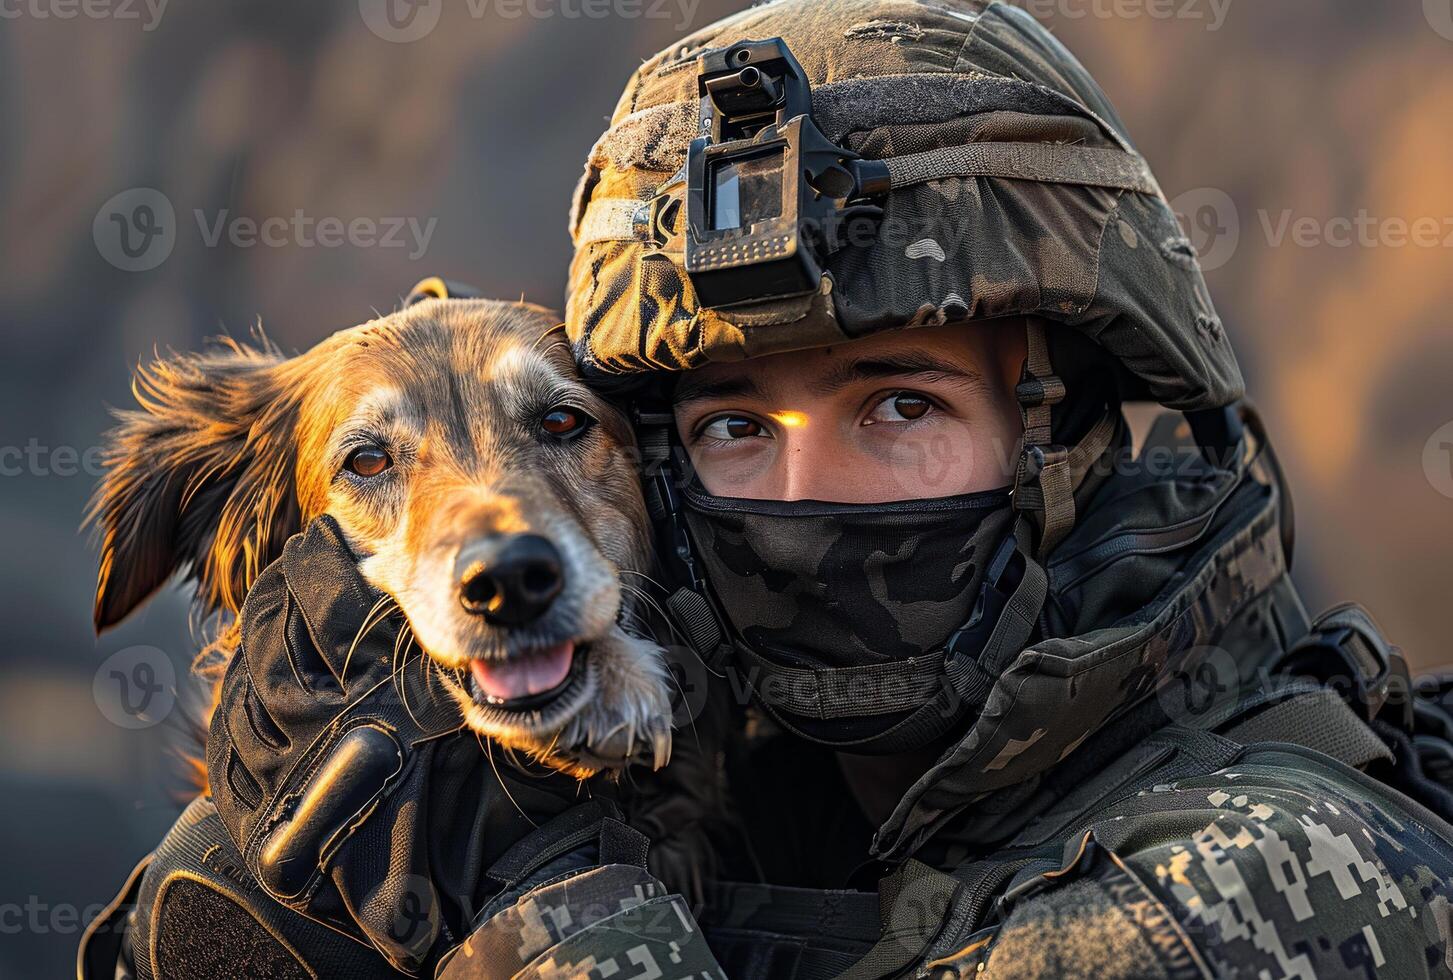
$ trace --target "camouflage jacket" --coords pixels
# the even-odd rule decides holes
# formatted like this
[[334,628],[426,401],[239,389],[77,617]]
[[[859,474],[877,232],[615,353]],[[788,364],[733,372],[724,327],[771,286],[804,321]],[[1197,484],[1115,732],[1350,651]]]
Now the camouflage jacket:
[[[765,886],[719,888],[701,917],[719,960],[732,977],[1220,977],[1417,977],[1453,975],[1453,798],[1447,787],[1449,684],[1420,685],[1415,698],[1399,659],[1361,609],[1346,605],[1310,623],[1287,574],[1291,542],[1282,532],[1285,489],[1264,451],[1220,481],[1201,482],[1191,466],[1175,479],[1113,475],[1094,498],[1113,502],[1113,514],[1092,504],[1048,565],[1056,601],[1046,617],[1050,629],[1003,673],[974,727],[916,781],[875,833],[863,824],[857,859],[877,859],[843,880],[801,856],[855,846],[840,814],[856,808],[844,782],[803,778],[824,769],[823,759],[785,758],[782,737],[772,738],[734,770],[739,797],[772,798],[772,807],[747,807],[748,832],[778,881],[841,889],[811,892]],[[886,873],[874,908],[843,885],[862,886],[874,868]],[[1154,530],[1178,526],[1197,529],[1172,549]],[[1160,427],[1149,444],[1175,445],[1170,427]],[[770,776],[773,754],[785,776]]]

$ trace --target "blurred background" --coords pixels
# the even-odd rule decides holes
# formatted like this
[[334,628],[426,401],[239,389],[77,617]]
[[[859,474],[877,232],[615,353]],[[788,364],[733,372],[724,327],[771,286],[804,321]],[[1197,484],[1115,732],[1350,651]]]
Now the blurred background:
[[[172,707],[194,650],[184,597],[173,589],[100,640],[90,630],[95,548],[79,528],[110,406],[127,405],[129,369],[156,348],[192,349],[217,333],[245,334],[258,319],[284,348],[299,348],[393,306],[417,279],[436,273],[476,284],[488,294],[561,306],[569,244],[564,224],[570,190],[629,73],[641,59],[743,4],[724,0],[225,0],[173,5],[153,0],[0,0],[0,521],[3,532],[0,718],[0,980],[69,974],[80,929],[175,818],[176,765],[166,756],[182,715]],[[1445,640],[1453,572],[1453,181],[1447,177],[1453,154],[1453,0],[1277,0],[1018,0],[1070,44],[1112,96],[1206,259],[1209,281],[1298,494],[1298,579],[1316,609],[1347,597],[1366,603],[1420,668],[1453,661]]]

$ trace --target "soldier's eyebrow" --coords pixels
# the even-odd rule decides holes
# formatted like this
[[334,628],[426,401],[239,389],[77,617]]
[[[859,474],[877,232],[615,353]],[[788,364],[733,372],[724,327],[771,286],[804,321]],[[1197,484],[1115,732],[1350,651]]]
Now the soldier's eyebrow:
[[762,399],[765,393],[755,379],[744,375],[712,381],[699,381],[686,377],[677,386],[672,400],[674,405],[678,406],[697,401],[738,398]]
[[950,380],[972,389],[987,389],[984,377],[972,368],[923,352],[904,352],[848,361],[837,365],[820,376],[808,382],[806,387],[816,395],[830,395],[852,384],[866,381],[899,380],[917,379],[921,381]]

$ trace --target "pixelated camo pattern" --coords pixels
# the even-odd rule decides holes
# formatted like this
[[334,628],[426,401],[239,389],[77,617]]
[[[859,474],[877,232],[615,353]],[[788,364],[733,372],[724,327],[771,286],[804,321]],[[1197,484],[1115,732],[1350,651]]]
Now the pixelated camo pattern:
[[1315,978],[1424,978],[1453,976],[1453,927],[1449,901],[1453,886],[1453,838],[1447,825],[1416,805],[1361,775],[1309,751],[1257,750],[1231,768],[1155,787],[1098,815],[1089,833],[1117,843],[1116,851],[1083,876],[1072,872],[1056,888],[1017,905],[1005,922],[941,962],[946,976],[1098,978],[1187,978],[1212,976],[1256,980],[1311,980]]
[[1127,860],[1158,887],[1183,926],[1224,975],[1305,980],[1317,977],[1428,977],[1453,975],[1448,900],[1453,887],[1453,845],[1382,788],[1357,785],[1350,771],[1340,773],[1312,757],[1267,752],[1267,761],[1152,790],[1167,812],[1197,815],[1205,823],[1186,840],[1143,850]]
[[604,920],[556,946],[516,975],[517,980],[727,980],[681,896],[671,896],[652,900]]

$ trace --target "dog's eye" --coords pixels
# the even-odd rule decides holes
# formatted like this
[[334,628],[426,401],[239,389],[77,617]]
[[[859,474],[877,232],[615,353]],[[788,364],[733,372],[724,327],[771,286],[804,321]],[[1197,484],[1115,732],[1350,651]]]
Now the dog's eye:
[[589,416],[576,409],[565,407],[557,407],[546,413],[541,420],[541,428],[548,434],[556,438],[571,438],[586,430],[594,420]]
[[359,476],[368,477],[376,476],[391,467],[393,462],[388,453],[381,449],[374,447],[364,447],[355,450],[349,454],[344,463],[345,468]]

